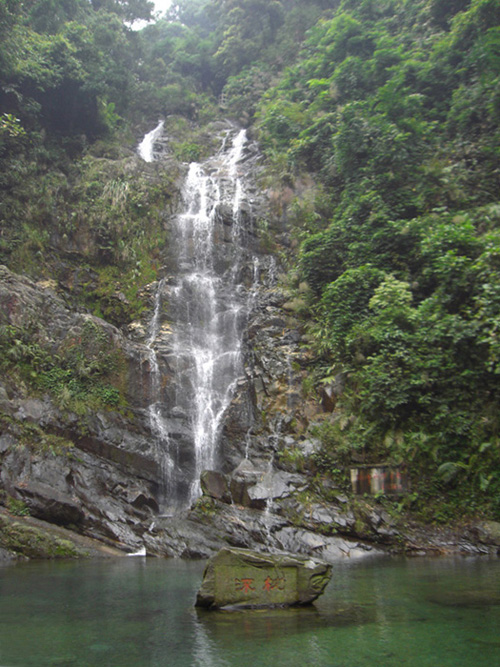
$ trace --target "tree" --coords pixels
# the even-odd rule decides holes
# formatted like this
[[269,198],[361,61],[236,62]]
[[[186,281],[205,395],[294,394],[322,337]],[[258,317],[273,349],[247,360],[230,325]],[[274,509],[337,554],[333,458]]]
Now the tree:
[[109,12],[115,13],[128,22],[132,22],[136,20],[150,20],[154,7],[154,3],[149,0],[91,0],[92,6],[96,12],[102,10]]

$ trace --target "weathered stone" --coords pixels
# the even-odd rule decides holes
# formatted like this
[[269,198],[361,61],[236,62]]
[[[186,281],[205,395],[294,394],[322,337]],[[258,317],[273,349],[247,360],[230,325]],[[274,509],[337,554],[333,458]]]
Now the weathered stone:
[[328,562],[334,562],[341,558],[347,557],[351,559],[358,558],[362,558],[367,556],[380,554],[381,552],[373,549],[373,547],[364,544],[353,542],[348,542],[340,538],[331,537],[326,539],[327,543],[321,553],[321,558]]
[[276,554],[263,554],[244,549],[224,548],[209,561],[205,570],[203,582],[196,599],[196,606],[213,609],[229,608],[274,607],[310,604],[323,592],[331,577],[331,566],[323,562],[282,553]]
[[150,496],[146,496],[144,493],[140,493],[129,503],[135,508],[142,510],[147,510],[155,513],[159,513],[160,509],[158,504],[155,499]]
[[321,446],[321,441],[318,439],[306,439],[302,441],[298,441],[298,446],[302,452],[305,456],[309,456],[313,454],[319,450]]
[[265,509],[269,501],[289,496],[292,492],[304,484],[304,478],[300,475],[269,469],[269,461],[259,461],[257,466],[248,459],[244,459],[232,473],[230,479],[231,498],[234,503],[255,509]]
[[287,497],[291,492],[291,486],[300,484],[301,480],[298,483],[295,475],[280,471],[268,471],[263,476],[261,480],[256,484],[248,488],[248,495],[250,499],[252,507],[258,508],[264,508],[267,502],[274,499]]
[[49,533],[34,525],[30,525],[21,520],[12,521],[7,517],[0,514],[0,548],[8,553],[23,557],[32,558],[77,558],[89,556],[87,551],[79,547],[71,541]]
[[248,485],[245,480],[239,479],[231,478],[230,483],[230,493],[233,501],[236,505],[240,505],[246,507],[250,507],[251,501],[248,495]]
[[214,471],[207,471],[209,470],[201,472],[200,481],[201,487],[203,494],[224,502],[231,502],[231,496],[229,490],[227,479],[224,474]]
[[32,481],[15,486],[17,495],[21,497],[29,509],[30,514],[46,521],[60,525],[79,524],[84,518],[84,512],[77,502],[67,495],[56,490],[45,484]]
[[311,507],[310,516],[311,520],[316,523],[321,524],[329,524],[333,522],[333,518],[326,508],[320,505],[315,505]]
[[15,418],[21,421],[27,420],[32,422],[43,423],[45,416],[50,407],[43,401],[36,399],[27,399],[20,402],[18,411],[15,415]]
[[344,558],[364,557],[368,555],[380,554],[382,552],[360,543],[351,541],[338,536],[324,536],[308,530],[288,526],[276,532],[275,537],[282,546],[283,549],[291,550],[295,553],[307,555],[311,554],[315,557],[320,557],[322,561],[329,563],[334,563]]
[[324,412],[333,412],[335,408],[337,401],[337,397],[331,384],[321,388],[320,391],[321,404]]
[[[307,530],[296,529],[292,527],[288,529],[289,538],[291,537],[290,544],[296,543],[300,545],[299,554],[302,550],[303,553],[310,553],[324,548],[326,544],[326,538],[323,536]],[[280,535],[280,539],[284,536]]]
[[11,435],[9,434],[5,434],[1,436],[0,437],[0,454],[7,452],[10,448],[14,446],[16,442],[15,438]]
[[478,536],[479,541],[485,544],[489,544],[494,545],[500,547],[500,522],[492,521],[484,521],[477,525],[476,531]]
[[5,561],[10,561],[15,559],[15,557],[13,553],[5,549],[0,547],[0,562]]
[[260,470],[248,459],[243,459],[231,475],[230,482],[230,491],[232,499],[235,504],[247,507],[251,507],[251,500],[248,494],[249,487],[254,486],[257,482],[263,476],[264,472]]

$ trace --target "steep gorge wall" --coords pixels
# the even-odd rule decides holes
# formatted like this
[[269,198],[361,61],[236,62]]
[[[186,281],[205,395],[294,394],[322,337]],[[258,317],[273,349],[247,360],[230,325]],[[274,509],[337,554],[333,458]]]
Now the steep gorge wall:
[[[102,319],[75,308],[74,295],[66,290],[76,287],[75,274],[72,268],[61,284],[52,279],[31,280],[3,268],[0,277],[0,319],[5,371],[1,381],[1,481],[4,504],[57,524],[70,526],[80,532],[134,549],[143,544],[145,532],[150,537],[148,549],[152,553],[165,551],[160,540],[153,540],[153,520],[160,510],[161,493],[165,483],[164,452],[160,449],[147,411],[151,401],[151,351],[147,344],[148,330],[159,282],[144,287],[141,298],[146,306],[140,319],[122,326],[121,330]],[[167,246],[161,271],[166,291],[157,344],[164,400],[172,399],[172,329],[168,320],[168,287],[176,278],[169,272],[175,264]],[[88,236],[88,225],[84,225],[67,238],[52,237],[59,252],[71,258],[76,268],[79,256],[85,262],[94,243]],[[231,209],[222,204],[217,211],[215,239],[229,271],[236,250],[231,250],[234,222]],[[249,246],[249,258],[258,251],[254,213],[249,200],[242,205],[241,220]],[[220,466],[228,470],[244,456],[239,438],[226,436],[219,460]],[[241,265],[241,283],[244,289],[253,290],[255,268],[248,258]],[[245,432],[250,428],[254,418],[254,407],[251,399],[247,404]],[[173,209],[166,213],[164,235],[172,234]],[[49,266],[55,275],[61,276],[61,263],[55,253]],[[145,164],[143,169],[157,181],[163,169]],[[242,161],[248,163],[255,159],[255,148],[247,150]],[[180,428],[189,438],[189,430],[184,416],[179,419]],[[250,188],[246,196],[255,200],[257,190]],[[95,390],[101,391],[105,398],[95,397]],[[102,370],[113,357],[109,371]]]

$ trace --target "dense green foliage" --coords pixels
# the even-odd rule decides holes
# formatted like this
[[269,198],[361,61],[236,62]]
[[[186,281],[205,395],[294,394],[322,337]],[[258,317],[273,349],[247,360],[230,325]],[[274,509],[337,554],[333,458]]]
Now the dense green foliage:
[[[126,22],[148,17],[151,6],[146,0],[88,2],[84,0],[33,0],[23,3],[4,0],[0,1],[0,264],[35,277],[53,277],[70,293],[73,300],[120,326],[141,314],[142,305],[138,293],[141,286],[155,279],[166,238],[162,231],[164,211],[173,199],[178,172],[172,164],[152,178],[134,165],[132,146],[139,131],[165,116],[173,154],[180,161],[198,159],[212,146],[202,126],[217,117],[216,95],[228,84],[232,109],[248,115],[268,86],[272,72],[280,69],[279,57],[272,53],[278,33],[288,22],[281,2],[268,3],[252,0],[233,2],[194,0],[178,3],[170,16],[137,32]],[[244,91],[244,81],[267,68],[266,77],[257,91]],[[299,24],[303,33],[318,11]],[[299,3],[294,1],[290,16],[297,12]],[[192,128],[194,120],[201,129],[201,134]]]
[[90,319],[85,322],[78,335],[70,332],[56,350],[44,340],[43,333],[38,331],[36,325],[23,329],[4,324],[0,325],[0,366],[4,379],[9,385],[29,387],[31,392],[51,395],[59,407],[81,413],[105,407],[117,407],[123,400],[117,387],[117,379],[123,368],[123,360],[104,332]]
[[85,0],[32,0],[22,3],[1,0],[0,8],[0,261],[15,270],[37,277],[56,277],[77,300],[117,324],[130,319],[140,311],[136,296],[139,287],[156,276],[152,260],[157,254],[161,226],[160,217],[170,195],[168,177],[161,192],[155,183],[148,189],[145,179],[128,180],[132,169],[127,152],[118,146],[127,136],[127,124],[124,119],[134,87],[134,64],[139,53],[139,37],[123,21],[149,17],[153,5],[145,0],[89,2]]
[[259,125],[263,145],[287,183],[306,169],[315,173],[321,183],[314,215],[308,202],[295,204],[296,233],[302,241],[299,260],[301,281],[306,279],[314,292],[310,304],[317,323],[313,329],[321,377],[325,383],[342,371],[347,377],[347,386],[337,406],[337,421],[324,432],[331,451],[367,461],[385,459],[407,463],[422,494],[435,495],[445,491],[467,510],[486,505],[500,513],[499,366],[498,330],[500,321],[499,152],[500,82],[500,3],[496,0],[473,0],[469,2],[345,0],[329,19],[318,22],[310,32],[296,64],[288,69],[260,106]]

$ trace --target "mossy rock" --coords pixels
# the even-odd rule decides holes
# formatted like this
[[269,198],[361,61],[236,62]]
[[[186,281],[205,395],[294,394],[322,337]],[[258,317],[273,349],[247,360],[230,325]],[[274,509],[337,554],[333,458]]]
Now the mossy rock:
[[332,569],[330,565],[321,561],[286,553],[263,554],[252,550],[229,547],[225,547],[209,560],[205,570],[202,585],[197,595],[196,606],[209,609],[233,609],[279,607],[310,604],[322,594],[331,577]]
[[489,520],[491,521],[483,521],[477,526],[477,530],[479,541],[486,544],[494,545],[500,547],[500,522]]
[[17,521],[12,521],[4,516],[0,516],[0,548],[15,554],[19,557],[25,557],[31,559],[81,558],[89,556],[88,552],[78,547],[71,541],[51,534],[37,527]]

